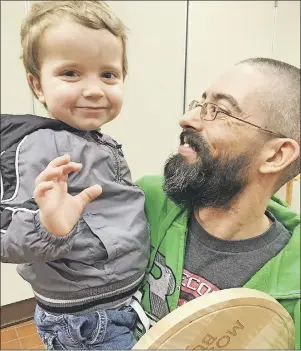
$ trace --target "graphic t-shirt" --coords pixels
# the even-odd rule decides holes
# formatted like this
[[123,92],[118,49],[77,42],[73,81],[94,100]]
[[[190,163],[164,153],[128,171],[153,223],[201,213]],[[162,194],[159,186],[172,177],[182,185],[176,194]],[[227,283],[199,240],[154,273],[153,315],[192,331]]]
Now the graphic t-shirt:
[[288,242],[291,237],[291,233],[267,211],[266,214],[273,222],[270,228],[266,232],[259,236],[253,238],[242,240],[225,240],[217,238],[206,232],[193,215],[190,219],[186,244],[184,268],[183,272],[179,304],[180,306],[194,298],[208,294],[218,290],[230,288],[241,287],[266,263],[280,252]]

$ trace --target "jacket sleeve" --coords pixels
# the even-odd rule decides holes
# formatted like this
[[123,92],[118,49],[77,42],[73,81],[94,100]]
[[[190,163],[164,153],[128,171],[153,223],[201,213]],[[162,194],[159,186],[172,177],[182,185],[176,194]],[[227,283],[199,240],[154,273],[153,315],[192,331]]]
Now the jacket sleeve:
[[[1,155],[1,162],[11,167],[1,167],[1,262],[10,263],[29,263],[41,261],[51,261],[62,257],[71,249],[77,235],[81,233],[82,229],[81,220],[78,223],[68,235],[64,237],[57,237],[48,232],[41,226],[39,218],[39,209],[33,198],[34,184],[36,177],[45,169],[49,162],[59,155],[63,155],[67,149],[73,149],[73,153],[81,153],[82,149],[79,147],[67,148],[71,133],[63,131],[57,133],[50,129],[46,129],[30,134],[24,139],[14,148],[10,148]],[[57,146],[61,144],[63,147],[63,152]],[[76,154],[70,156],[76,159]],[[76,177],[70,177],[72,180]]]
[[[65,255],[72,247],[76,234],[80,231],[80,224],[76,225],[72,231],[66,237],[58,237],[51,234],[42,227],[39,220],[39,212],[34,213],[32,212],[24,211],[24,207],[19,209],[13,214],[13,218],[6,230],[1,230],[1,262],[6,263],[31,263],[41,261],[51,261],[59,258]],[[4,208],[4,213],[7,211],[11,211]]]

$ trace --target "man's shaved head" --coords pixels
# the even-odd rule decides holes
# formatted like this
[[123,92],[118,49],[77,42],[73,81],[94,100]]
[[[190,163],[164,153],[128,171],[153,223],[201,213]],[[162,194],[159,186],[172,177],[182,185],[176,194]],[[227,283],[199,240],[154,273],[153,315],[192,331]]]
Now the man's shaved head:
[[[294,139],[300,146],[300,69],[296,67],[286,63],[268,58],[250,58],[240,62],[236,65],[249,65],[259,70],[266,78],[266,82],[257,93],[257,98],[261,108],[266,112],[267,119],[264,123],[266,128],[284,135],[289,138]],[[287,182],[300,173],[300,156],[282,173],[276,191]]]

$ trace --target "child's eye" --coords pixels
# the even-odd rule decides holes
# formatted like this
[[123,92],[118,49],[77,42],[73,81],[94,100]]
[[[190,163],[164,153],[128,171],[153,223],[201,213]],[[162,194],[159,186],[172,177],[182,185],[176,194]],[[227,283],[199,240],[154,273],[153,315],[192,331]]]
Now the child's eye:
[[112,79],[117,78],[116,74],[112,72],[105,72],[102,74],[102,78],[108,79]]
[[78,75],[79,74],[75,71],[69,70],[68,71],[64,71],[62,74],[63,76],[72,77],[77,77]]

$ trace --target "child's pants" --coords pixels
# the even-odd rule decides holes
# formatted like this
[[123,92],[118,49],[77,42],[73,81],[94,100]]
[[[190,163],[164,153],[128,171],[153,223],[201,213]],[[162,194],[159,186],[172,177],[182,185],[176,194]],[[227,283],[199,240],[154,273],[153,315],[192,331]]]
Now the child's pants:
[[137,313],[130,307],[125,306],[112,310],[98,310],[84,314],[54,314],[47,312],[37,305],[35,313],[35,321],[38,332],[46,347],[51,350],[122,350],[131,349],[136,342],[133,332],[137,319]]

